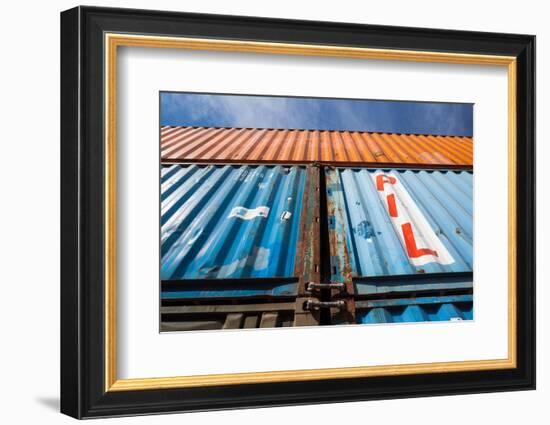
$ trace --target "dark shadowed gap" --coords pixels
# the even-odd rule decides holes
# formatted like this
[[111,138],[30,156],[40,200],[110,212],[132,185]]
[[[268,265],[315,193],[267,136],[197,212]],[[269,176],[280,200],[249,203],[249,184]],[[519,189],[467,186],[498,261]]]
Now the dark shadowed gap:
[[[321,260],[320,279],[322,283],[330,283],[331,278],[330,261],[330,248],[328,224],[328,214],[327,205],[326,184],[325,167],[320,167],[320,204],[319,208],[320,218],[320,256]],[[331,316],[330,309],[320,309],[320,325],[331,325]],[[331,293],[330,289],[323,289],[321,292],[321,301],[331,301]]]

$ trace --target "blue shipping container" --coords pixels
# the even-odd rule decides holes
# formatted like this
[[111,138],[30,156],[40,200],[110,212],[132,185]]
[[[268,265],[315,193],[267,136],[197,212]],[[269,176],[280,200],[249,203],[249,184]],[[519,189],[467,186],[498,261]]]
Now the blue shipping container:
[[420,273],[438,273],[473,272],[473,173],[465,171],[396,170],[335,168],[326,171],[329,212],[333,211],[333,216],[329,216],[329,226],[346,235],[339,238],[345,241],[346,246],[339,246],[331,264],[341,267],[347,257],[353,277],[364,277],[414,275]]
[[[293,166],[179,165],[161,167],[161,280],[204,279],[234,279],[288,277],[294,276],[295,258],[299,232],[306,173],[305,167]],[[239,295],[246,295],[246,288],[240,288]],[[285,293],[291,290],[286,283],[283,287]],[[268,288],[269,293],[277,292],[275,288]],[[262,289],[257,291],[250,294],[262,293]]]

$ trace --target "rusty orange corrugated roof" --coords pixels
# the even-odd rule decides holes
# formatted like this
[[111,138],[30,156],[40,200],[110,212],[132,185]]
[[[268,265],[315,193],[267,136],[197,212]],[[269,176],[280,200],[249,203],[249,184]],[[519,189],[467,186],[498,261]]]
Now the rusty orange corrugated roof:
[[403,134],[348,131],[330,131],[287,129],[221,128],[162,126],[161,131],[161,157],[163,162],[264,163],[288,163],[286,164],[319,162],[340,165],[367,164],[408,165],[430,166],[437,165],[444,166],[471,167],[473,163],[473,141],[471,137]]

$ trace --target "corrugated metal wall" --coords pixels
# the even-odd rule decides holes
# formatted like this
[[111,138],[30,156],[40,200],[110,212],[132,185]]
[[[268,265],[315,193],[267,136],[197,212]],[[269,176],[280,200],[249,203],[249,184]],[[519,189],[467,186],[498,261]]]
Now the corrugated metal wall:
[[473,319],[473,295],[457,295],[455,296],[427,297],[398,299],[378,300],[356,302],[356,307],[358,310],[357,319],[357,323],[365,324],[386,323],[413,322],[440,321],[454,321],[469,320]]
[[[307,310],[308,300],[314,300],[319,309],[328,308],[331,323],[374,323],[470,320],[473,316],[473,206],[472,139],[465,137],[389,134],[363,132],[221,128],[161,127],[161,136],[161,230],[162,330],[218,329],[321,324],[321,310]],[[328,285],[327,289],[307,289],[310,282]],[[320,251],[328,231],[327,251]],[[326,205],[321,192],[325,183],[326,187]]]
[[473,263],[473,207],[472,203],[473,177],[472,172],[460,171],[397,170],[365,169],[339,169],[326,170],[329,211],[334,210],[334,216],[329,217],[329,224],[345,233],[346,246],[339,246],[336,251],[340,258],[348,254],[353,276],[384,276],[428,273],[472,272]]
[[293,276],[306,172],[305,167],[261,166],[218,166],[174,165],[161,167],[161,280],[202,278],[219,279],[284,277]]
[[472,289],[473,285],[472,278],[472,273],[464,273],[425,274],[409,275],[398,275],[394,276],[365,278],[357,277],[353,278],[355,294],[361,296],[377,296],[383,294],[391,294],[399,296],[404,293],[443,292],[443,291],[466,290]]
[[339,131],[296,130],[235,128],[173,127],[161,127],[161,160],[175,162],[179,161],[232,162],[301,163],[320,162],[338,164],[373,164],[382,163],[391,164],[463,166],[473,166],[473,147],[472,138],[466,137]]
[[240,278],[242,279],[218,279],[196,280],[192,281],[188,280],[164,280],[162,285],[161,296],[162,300],[208,299],[231,298],[237,299],[245,297],[276,297],[293,296],[297,294],[298,278],[282,278],[264,279],[260,280],[254,279]]

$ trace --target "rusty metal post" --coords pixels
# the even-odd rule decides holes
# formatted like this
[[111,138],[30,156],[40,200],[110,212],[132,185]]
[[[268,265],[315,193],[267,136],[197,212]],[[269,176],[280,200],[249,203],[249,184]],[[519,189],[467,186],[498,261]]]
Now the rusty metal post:
[[297,245],[295,275],[299,277],[298,294],[296,301],[295,320],[295,326],[318,325],[320,320],[319,313],[304,309],[307,299],[311,297],[311,293],[307,287],[309,282],[320,282],[320,174],[318,166],[308,166],[307,171],[301,219],[299,240]]

